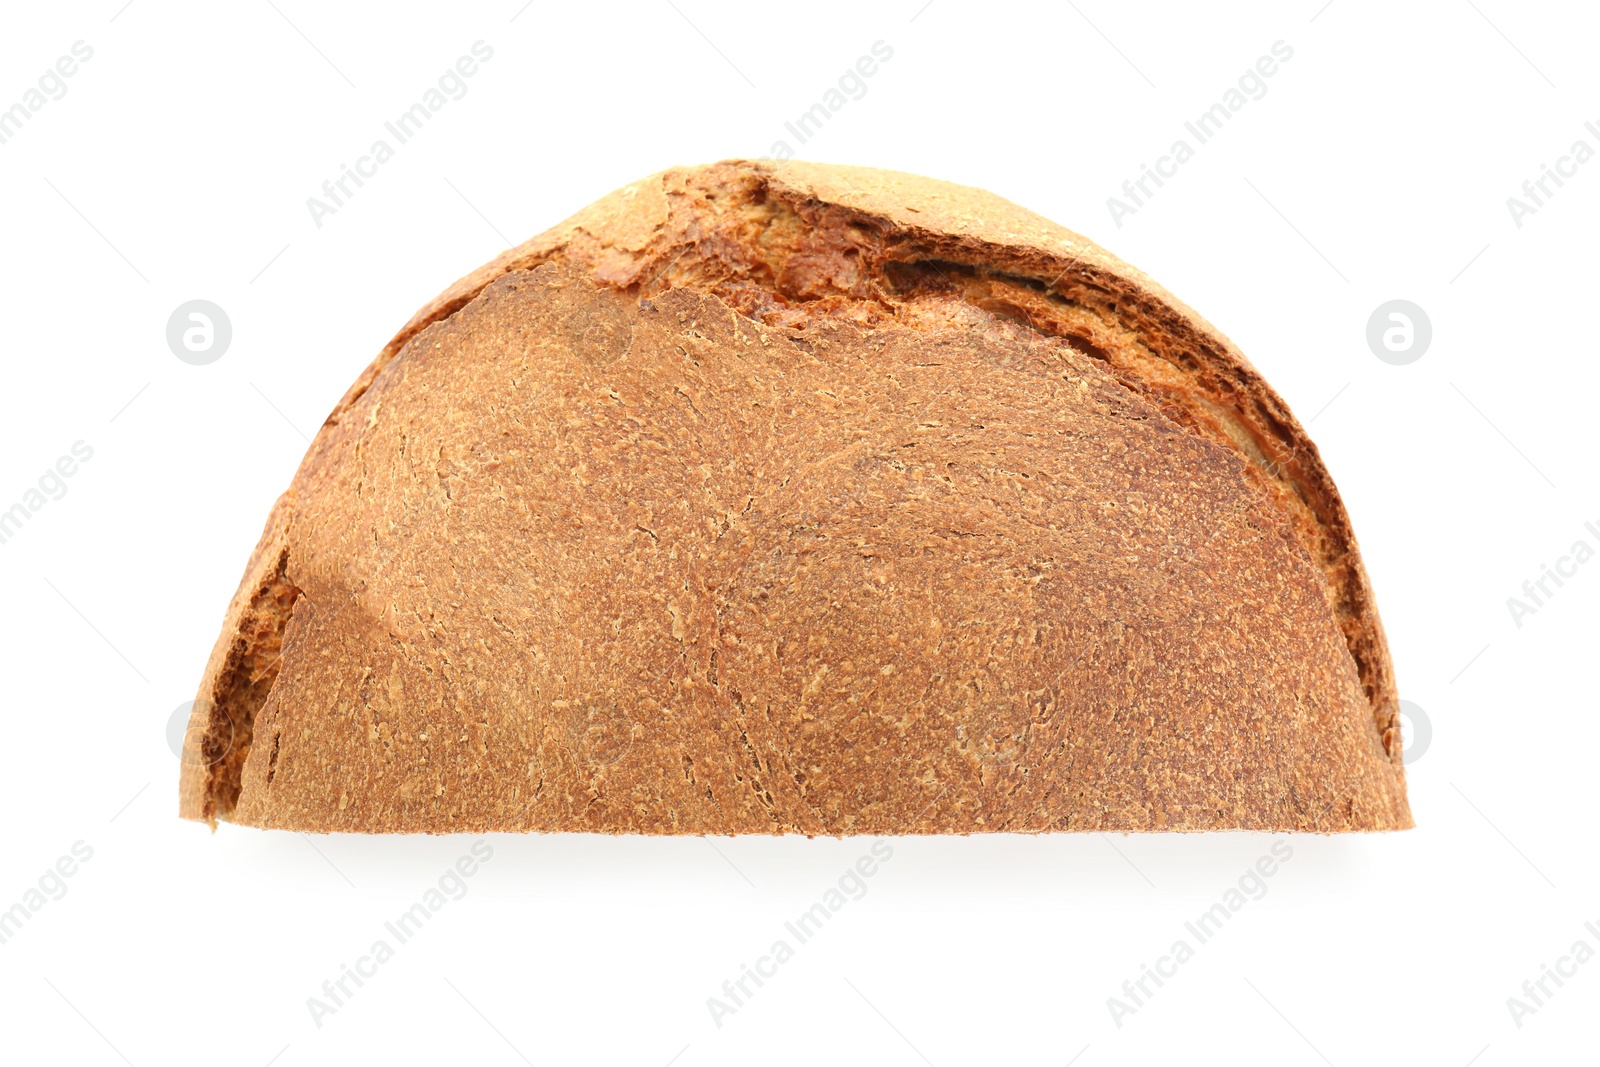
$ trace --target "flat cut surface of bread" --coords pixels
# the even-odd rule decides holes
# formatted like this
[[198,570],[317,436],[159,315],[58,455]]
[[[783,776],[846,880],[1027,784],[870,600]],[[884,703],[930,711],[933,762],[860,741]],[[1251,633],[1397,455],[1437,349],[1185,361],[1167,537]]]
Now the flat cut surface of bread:
[[1113,830],[1383,830],[1409,827],[1389,655],[1346,513],[1315,449],[1283,402],[1221,334],[1151,281],[1084,239],[988,193],[904,174],[823,165],[732,162],[665,172],[620,190],[450,287],[399,333],[331,414],[271,517],[228,614],[196,701],[180,792],[184,817],[308,831],[894,834]]

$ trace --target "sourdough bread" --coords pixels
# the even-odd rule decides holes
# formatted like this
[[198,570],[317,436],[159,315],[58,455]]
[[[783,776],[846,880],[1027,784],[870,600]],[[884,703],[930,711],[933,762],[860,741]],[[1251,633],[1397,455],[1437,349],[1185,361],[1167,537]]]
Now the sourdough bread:
[[1148,278],[1083,238],[986,192],[908,175],[817,164],[736,161],[667,171],[624,188],[450,286],[391,341],[333,411],[271,516],[231,606],[196,699],[180,789],[182,816],[304,831],[893,834],[1004,831],[1386,830],[1409,827],[1392,665],[1349,519],[1315,447],[1283,402],[1224,336]]

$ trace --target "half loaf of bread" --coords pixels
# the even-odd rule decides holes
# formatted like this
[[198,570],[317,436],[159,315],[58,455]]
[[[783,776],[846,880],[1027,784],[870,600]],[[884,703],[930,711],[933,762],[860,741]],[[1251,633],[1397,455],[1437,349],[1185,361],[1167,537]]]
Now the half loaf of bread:
[[667,171],[624,188],[454,284],[407,323],[336,406],[271,514],[203,676],[182,765],[182,816],[304,831],[900,834],[1008,831],[1385,830],[1409,827],[1391,662],[1347,514],[1316,449],[1288,408],[1225,337],[1149,279],[1080,236],[981,190],[866,168],[739,161]]

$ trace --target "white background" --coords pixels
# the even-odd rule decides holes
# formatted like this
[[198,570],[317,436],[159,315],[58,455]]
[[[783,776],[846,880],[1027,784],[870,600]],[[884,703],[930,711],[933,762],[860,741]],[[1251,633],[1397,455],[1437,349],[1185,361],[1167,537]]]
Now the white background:
[[[1600,961],[1586,964],[1518,1028],[1506,1001],[1581,938],[1600,951],[1600,867],[1594,852],[1596,561],[1517,627],[1505,602],[1599,522],[1593,312],[1600,161],[1591,162],[1517,228],[1505,202],[1600,119],[1594,12],[1583,5],[1345,0],[1215,5],[809,4],[780,9],[733,3],[329,5],[106,0],[74,5],[8,5],[0,38],[0,108],[13,104],[79,39],[94,55],[0,152],[2,326],[0,508],[11,506],[79,439],[94,455],[0,552],[5,742],[0,749],[0,910],[20,901],[79,840],[94,853],[0,950],[0,1060],[94,1064],[569,1063],[1039,1063],[1510,1064],[1593,1061]],[[893,168],[986,187],[1084,233],[1150,273],[1230,334],[1310,426],[1353,514],[1407,698],[1427,712],[1434,739],[1408,771],[1416,831],[1372,837],[1300,838],[1269,886],[1119,1027],[1107,1007],[1273,844],[1262,835],[904,839],[856,900],[719,1029],[705,1005],[854,863],[867,841],[491,837],[493,856],[428,926],[319,1027],[306,1007],[473,843],[467,838],[309,837],[179,822],[168,718],[193,692],[249,550],[323,415],[411,312],[458,276],[616,187],[670,165],[763,154],[879,39],[894,55],[799,156]],[[319,230],[304,204],[480,38],[495,54],[452,102]],[[1294,57],[1147,205],[1116,227],[1105,203],[1281,39]],[[232,318],[233,346],[211,366],[182,364],[164,342],[168,314],[193,297],[216,301]],[[1392,297],[1416,301],[1433,320],[1432,347],[1408,367],[1380,363],[1363,337],[1371,310]]]

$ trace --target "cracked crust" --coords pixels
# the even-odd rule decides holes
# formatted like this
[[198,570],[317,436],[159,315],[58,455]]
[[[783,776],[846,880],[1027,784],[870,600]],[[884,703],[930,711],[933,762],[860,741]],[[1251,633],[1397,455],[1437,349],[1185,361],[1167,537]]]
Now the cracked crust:
[[257,548],[197,698],[181,793],[184,816],[307,830],[900,833],[1012,830],[1394,829],[1408,826],[1392,667],[1347,516],[1316,450],[1285,405],[1227,339],[1143,275],[1077,235],[982,191],[880,170],[738,161],[666,172],[624,188],[454,284],[398,333],[330,415]]

